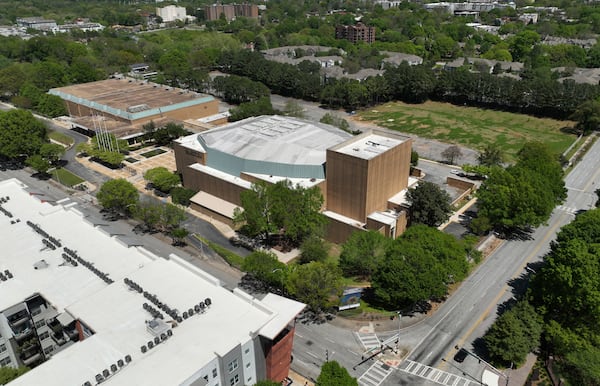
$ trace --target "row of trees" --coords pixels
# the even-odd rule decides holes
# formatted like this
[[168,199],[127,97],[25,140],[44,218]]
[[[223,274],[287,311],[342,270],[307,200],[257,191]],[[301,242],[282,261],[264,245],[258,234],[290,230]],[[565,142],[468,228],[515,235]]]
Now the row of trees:
[[479,211],[476,223],[479,231],[485,231],[493,227],[508,230],[522,230],[538,226],[547,220],[555,206],[561,203],[566,197],[566,191],[563,179],[563,171],[557,155],[553,154],[547,146],[538,142],[531,142],[525,144],[518,154],[516,164],[504,169],[498,166],[490,167],[487,173],[488,177],[477,191]]
[[540,353],[546,357],[553,356],[561,377],[567,378],[570,384],[587,385],[596,385],[600,383],[600,314],[599,310],[600,286],[600,252],[598,248],[600,241],[600,209],[593,209],[578,215],[573,222],[563,227],[552,244],[550,252],[545,256],[542,267],[530,278],[530,287],[525,296],[518,301],[512,308],[501,314],[485,335],[484,341],[491,360],[496,364],[504,366],[523,363],[528,353],[540,348]]
[[96,195],[99,203],[111,216],[118,217],[134,217],[140,221],[142,230],[146,232],[162,232],[172,237],[174,244],[182,243],[184,238],[188,235],[188,231],[180,225],[186,219],[185,211],[179,206],[167,203],[167,204],[146,202],[140,202],[138,190],[131,183],[123,179],[115,179],[107,182],[102,185]]
[[269,61],[259,53],[247,51],[223,52],[219,59],[219,66],[225,71],[252,79],[264,84],[274,93],[309,100],[318,100],[325,105],[337,108],[355,109],[392,100],[400,100],[411,103],[421,103],[429,99],[449,102],[462,105],[467,104],[563,119],[569,118],[581,104],[600,95],[600,89],[597,85],[579,84],[572,81],[559,82],[548,75],[543,77],[537,76],[521,80],[508,77],[499,77],[491,74],[471,72],[466,68],[459,68],[453,71],[443,71],[437,75],[428,65],[410,66],[405,63],[398,66],[387,66],[383,77],[370,77],[361,82],[347,78],[322,80],[317,69],[303,69],[311,65],[308,61],[302,62],[297,66]]
[[413,225],[398,239],[392,240],[375,231],[355,232],[343,245],[338,264],[331,262],[312,261],[305,264],[287,265],[278,261],[276,256],[268,252],[256,251],[245,258],[242,269],[266,285],[278,291],[283,291],[305,303],[314,311],[326,310],[336,305],[343,286],[343,276],[370,281],[375,302],[385,308],[411,307],[422,301],[439,300],[445,296],[450,284],[464,279],[468,271],[470,259],[476,259],[480,256],[474,249],[474,238],[461,241],[434,228],[423,225]]

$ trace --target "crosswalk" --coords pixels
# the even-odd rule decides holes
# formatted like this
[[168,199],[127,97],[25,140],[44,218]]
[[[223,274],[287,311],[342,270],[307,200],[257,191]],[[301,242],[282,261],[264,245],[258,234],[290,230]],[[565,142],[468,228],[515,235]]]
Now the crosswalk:
[[361,343],[365,348],[365,350],[370,350],[375,348],[380,347],[381,343],[379,339],[375,333],[369,332],[354,332]]
[[577,208],[564,205],[560,205],[556,207],[555,210],[561,211],[574,215],[576,215],[579,210]]
[[447,386],[478,386],[482,383],[453,374],[416,362],[406,359],[399,365],[398,369],[407,373],[412,374],[439,384]]
[[359,386],[379,386],[390,374],[394,369],[393,367],[387,365],[381,361],[377,360],[368,370],[359,377],[358,382]]

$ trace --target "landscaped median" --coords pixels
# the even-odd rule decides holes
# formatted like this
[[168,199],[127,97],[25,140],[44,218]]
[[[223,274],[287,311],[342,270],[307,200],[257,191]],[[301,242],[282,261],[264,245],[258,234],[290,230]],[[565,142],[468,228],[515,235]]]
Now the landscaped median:
[[50,171],[52,178],[63,185],[71,188],[84,182],[85,180],[63,168],[57,168]]

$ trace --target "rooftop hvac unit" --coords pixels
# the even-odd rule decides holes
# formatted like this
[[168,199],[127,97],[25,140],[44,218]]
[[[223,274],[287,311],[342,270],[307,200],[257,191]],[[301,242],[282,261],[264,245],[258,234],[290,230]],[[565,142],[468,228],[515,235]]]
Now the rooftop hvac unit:
[[117,364],[120,368],[123,367],[125,366],[123,365],[125,365],[123,360],[121,359],[120,358],[117,362]]
[[191,317],[194,313],[194,310],[195,309],[191,308],[188,310],[188,313]]
[[84,382],[82,386],[91,386],[91,382],[87,381],[85,382]]
[[153,341],[149,341],[147,344],[148,348],[151,349],[154,347],[154,343]]
[[206,298],[205,301],[204,301],[207,306],[209,306],[213,303],[212,302],[210,298]]
[[102,373],[105,378],[109,377],[110,375],[110,373],[108,369],[104,369]]
[[155,337],[154,340],[155,345],[158,345],[160,343],[160,339],[159,337]]
[[95,379],[97,383],[101,383],[104,379],[105,378],[101,375],[103,374],[97,374],[95,377]]
[[171,329],[170,329],[168,330],[167,331],[167,336],[170,337],[174,334],[173,333]]
[[130,355],[126,355],[125,357],[125,361],[126,363],[130,363],[132,360],[131,356]]
[[117,373],[117,366],[116,364],[112,364],[110,367],[111,372],[115,373],[116,371]]
[[141,346],[141,351],[142,353],[146,353],[147,351],[147,347],[144,345]]

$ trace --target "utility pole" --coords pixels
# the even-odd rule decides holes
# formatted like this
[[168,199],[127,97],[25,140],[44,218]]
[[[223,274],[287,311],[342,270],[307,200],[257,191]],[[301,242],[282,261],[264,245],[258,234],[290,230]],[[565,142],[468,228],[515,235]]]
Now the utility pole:
[[329,353],[327,348],[325,352],[326,356],[326,362],[328,362],[329,358]]

